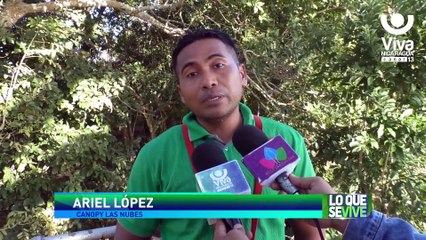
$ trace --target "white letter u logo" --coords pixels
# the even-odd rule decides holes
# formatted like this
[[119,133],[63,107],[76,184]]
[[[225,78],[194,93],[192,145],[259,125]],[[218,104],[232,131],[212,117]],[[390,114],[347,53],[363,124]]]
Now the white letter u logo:
[[[412,27],[414,23],[414,16],[412,15],[408,15],[408,21],[406,25],[404,27],[397,29],[390,26],[387,20],[387,15],[383,14],[382,16],[381,14],[380,20],[383,27],[387,32],[392,34],[395,35],[400,35],[404,34],[409,31]],[[398,17],[403,16],[399,14],[395,14],[393,15],[390,17],[397,17],[395,16],[394,15],[398,15]]]

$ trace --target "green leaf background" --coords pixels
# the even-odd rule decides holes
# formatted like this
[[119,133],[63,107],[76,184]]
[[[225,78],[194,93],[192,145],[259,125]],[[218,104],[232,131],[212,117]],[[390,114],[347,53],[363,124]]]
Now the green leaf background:
[[[375,0],[367,1],[341,0],[264,1],[247,0],[243,1],[186,1],[181,8],[170,11],[155,10],[156,17],[169,20],[181,28],[219,28],[227,32],[239,42],[241,60],[246,64],[250,80],[243,100],[257,113],[287,123],[300,131],[305,138],[317,174],[327,179],[338,192],[373,193],[374,208],[389,215],[404,218],[422,231],[426,231],[426,104],[426,51],[426,7],[424,1],[410,0],[393,1]],[[110,220],[59,220],[53,218],[53,193],[65,191],[124,191],[129,173],[138,150],[147,142],[171,126],[178,124],[187,110],[179,101],[175,78],[170,70],[171,52],[178,38],[167,34],[163,30],[105,7],[79,10],[67,10],[52,14],[38,14],[24,17],[11,28],[0,28],[0,239],[26,239],[39,235],[49,235],[116,224]],[[412,39],[415,44],[415,61],[411,63],[381,63],[379,54],[384,48],[380,37],[391,37],[380,25],[379,16],[390,11],[415,15],[414,27],[400,39]],[[150,3],[122,1],[133,6]],[[338,238],[337,234],[330,231],[329,238]],[[0,12],[5,4],[0,0]]]

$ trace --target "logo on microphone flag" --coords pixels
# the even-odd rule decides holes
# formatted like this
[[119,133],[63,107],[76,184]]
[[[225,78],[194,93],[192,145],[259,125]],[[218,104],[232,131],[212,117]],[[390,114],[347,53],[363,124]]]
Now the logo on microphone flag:
[[240,166],[236,160],[233,160],[228,162],[203,171],[199,172],[195,174],[196,180],[199,187],[202,192],[225,192],[239,194],[249,194],[251,191],[251,189],[241,170]]
[[259,181],[263,186],[267,186],[279,175],[284,172],[291,173],[296,165],[299,158],[295,151],[285,141],[281,136],[277,136],[264,144],[244,157],[242,161],[254,176],[256,176]]
[[268,169],[273,169],[277,163],[278,165],[280,161],[284,161],[287,159],[287,155],[286,152],[283,147],[278,147],[280,148],[276,149],[269,147],[265,147],[264,150],[264,154],[265,158],[261,159],[259,162],[261,165]]

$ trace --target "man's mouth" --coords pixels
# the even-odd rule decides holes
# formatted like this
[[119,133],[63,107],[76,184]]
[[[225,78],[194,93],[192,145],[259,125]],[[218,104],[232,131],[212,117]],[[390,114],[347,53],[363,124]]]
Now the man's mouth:
[[222,98],[222,96],[211,96],[213,97],[208,97],[206,100],[207,102],[211,102],[216,101]]
[[204,96],[202,101],[205,102],[213,102],[221,100],[224,96],[223,94],[219,93],[215,93],[213,94],[209,94],[206,96]]

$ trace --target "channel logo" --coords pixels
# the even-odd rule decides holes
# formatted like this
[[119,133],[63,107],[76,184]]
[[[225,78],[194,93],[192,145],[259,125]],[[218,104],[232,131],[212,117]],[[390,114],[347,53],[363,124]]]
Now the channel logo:
[[407,25],[403,26],[405,21],[404,16],[398,13],[396,13],[391,15],[390,20],[390,21],[393,26],[393,27],[389,25],[387,18],[387,15],[383,14],[380,18],[381,24],[384,29],[389,33],[395,35],[402,35],[406,33],[413,27],[414,21],[414,17],[413,15],[409,15],[407,16],[408,20]]
[[414,41],[397,36],[405,34],[413,27],[414,21],[414,15],[407,15],[407,22],[405,22],[404,16],[398,13],[390,14],[390,21],[391,25],[389,25],[388,19],[388,15],[385,14],[381,15],[380,20],[381,24],[385,31],[395,36],[389,37],[382,37],[381,39],[384,47],[384,51],[381,51],[381,62],[414,62]]

